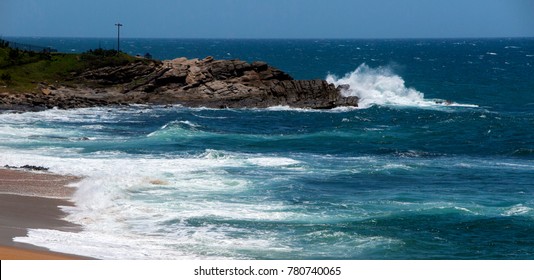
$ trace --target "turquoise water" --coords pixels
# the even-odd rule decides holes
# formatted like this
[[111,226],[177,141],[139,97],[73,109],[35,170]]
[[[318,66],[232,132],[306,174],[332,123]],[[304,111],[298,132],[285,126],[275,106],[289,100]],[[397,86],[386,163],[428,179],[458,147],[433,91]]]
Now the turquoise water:
[[[218,58],[238,57],[245,60],[262,60],[281,68],[297,78],[326,78],[335,84],[351,84],[351,90],[343,93],[362,97],[361,109],[307,110],[285,108],[222,110],[140,106],[0,114],[0,165],[42,165],[57,173],[86,176],[77,186],[76,208],[66,208],[69,220],[83,225],[86,230],[78,234],[33,228],[28,236],[15,239],[61,251],[108,259],[194,259],[198,258],[261,259],[534,259],[534,75],[534,39],[448,40],[190,40],[125,39],[124,50],[133,54],[149,51],[158,58],[214,56]],[[105,40],[89,39],[26,39],[29,43],[51,46],[63,51],[82,50]]]

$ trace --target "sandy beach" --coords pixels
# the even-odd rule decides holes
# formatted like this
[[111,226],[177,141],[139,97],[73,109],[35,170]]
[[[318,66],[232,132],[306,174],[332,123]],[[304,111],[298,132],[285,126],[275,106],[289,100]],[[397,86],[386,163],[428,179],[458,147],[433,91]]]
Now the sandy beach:
[[32,259],[37,260],[52,259],[56,260],[65,259],[87,259],[83,257],[52,252],[47,249],[23,243],[13,242],[14,237],[26,235],[29,228],[50,229],[65,231],[80,231],[81,227],[61,219],[66,215],[58,206],[74,206],[69,200],[75,190],[66,185],[80,179],[72,176],[64,176],[46,173],[38,173],[18,170],[0,169],[0,260],[17,260]]

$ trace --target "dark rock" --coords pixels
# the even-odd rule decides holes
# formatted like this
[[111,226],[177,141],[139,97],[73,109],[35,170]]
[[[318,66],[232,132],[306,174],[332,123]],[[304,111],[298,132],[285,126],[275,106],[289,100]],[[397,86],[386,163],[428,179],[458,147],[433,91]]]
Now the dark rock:
[[48,171],[49,169],[50,168],[42,167],[43,166],[26,165],[18,167],[16,166],[5,165],[4,168],[11,169],[21,169],[33,171]]
[[25,165],[20,167],[22,169],[23,169],[35,171],[47,171],[50,169],[45,167],[40,166],[28,165]]

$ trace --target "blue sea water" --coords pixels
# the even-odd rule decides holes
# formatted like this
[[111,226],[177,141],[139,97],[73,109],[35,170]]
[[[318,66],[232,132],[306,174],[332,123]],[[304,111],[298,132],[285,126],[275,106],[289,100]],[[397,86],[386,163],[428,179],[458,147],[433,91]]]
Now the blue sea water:
[[[280,107],[265,109],[230,109],[218,110],[202,108],[137,106],[0,114],[0,165],[42,165],[57,173],[83,176],[73,199],[77,206],[64,208],[69,214],[67,220],[84,225],[79,234],[32,228],[27,236],[15,239],[59,251],[107,259],[503,259],[534,259],[534,39],[513,39],[379,40],[219,40],[123,39],[123,50],[132,54],[150,53],[158,59],[213,56],[220,59],[238,58],[249,61],[263,60],[300,79],[322,78],[336,84],[351,84],[351,89],[343,93],[361,97],[361,107],[329,110],[309,110]],[[79,52],[100,46],[112,48],[114,41],[104,39],[16,38],[20,42],[53,47],[66,52]]]

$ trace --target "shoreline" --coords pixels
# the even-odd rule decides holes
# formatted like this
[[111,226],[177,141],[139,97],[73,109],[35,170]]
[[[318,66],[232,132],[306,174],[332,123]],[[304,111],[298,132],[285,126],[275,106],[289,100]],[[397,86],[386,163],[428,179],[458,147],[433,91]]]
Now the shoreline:
[[81,226],[62,220],[67,214],[61,210],[61,206],[73,207],[74,203],[69,201],[75,190],[67,185],[81,179],[73,176],[65,176],[48,173],[37,173],[24,170],[4,169],[0,168],[0,259],[5,260],[56,260],[79,259],[90,259],[86,257],[55,252],[46,248],[13,241],[14,237],[26,236],[29,228],[50,229],[64,231],[78,232],[82,230]]

